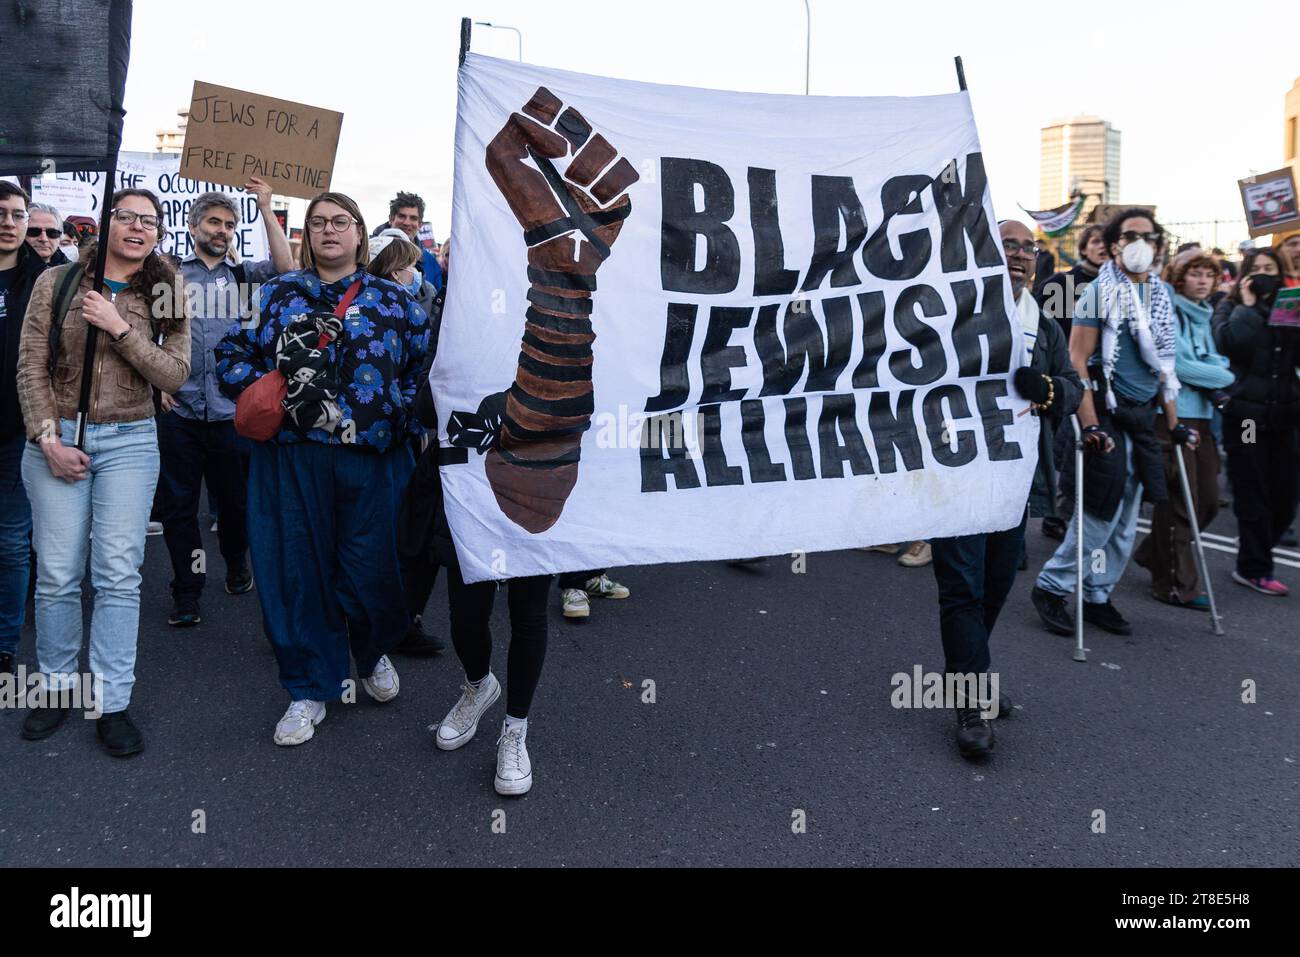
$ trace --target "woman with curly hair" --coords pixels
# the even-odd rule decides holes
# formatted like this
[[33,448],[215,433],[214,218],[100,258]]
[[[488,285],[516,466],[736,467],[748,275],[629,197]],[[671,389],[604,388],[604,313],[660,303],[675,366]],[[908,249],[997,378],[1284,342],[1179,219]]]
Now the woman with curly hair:
[[248,520],[250,553],[264,620],[291,704],[274,731],[276,745],[297,745],[309,740],[325,714],[325,703],[348,695],[350,653],[366,692],[379,703],[399,694],[398,676],[387,655],[407,632],[396,534],[399,503],[414,466],[407,436],[420,428],[409,416],[427,347],[429,326],[425,312],[399,285],[366,272],[369,253],[366,228],[358,205],[345,194],[329,192],[316,196],[308,205],[301,268],[262,285],[259,322],[234,327],[216,347],[219,388],[234,401],[267,373],[278,369],[289,384],[281,430],[267,441],[253,442],[249,479]]
[[[35,616],[39,665],[48,687],[59,691],[75,687],[82,637],[81,586],[88,554],[95,593],[90,642],[90,671],[104,677],[97,736],[110,755],[125,756],[144,750],[143,736],[128,715],[138,638],[140,570],[160,462],[151,387],[172,394],[187,380],[191,361],[189,324],[181,282],[156,247],[166,227],[160,200],[147,190],[125,189],[113,195],[102,293],[96,291],[84,265],[94,261],[95,245],[82,250],[82,262],[47,270],[36,282],[23,324],[17,373],[18,391],[29,441],[22,463],[23,481],[31,504],[37,565]],[[57,732],[70,710],[62,696],[31,710],[24,721],[22,736],[35,741]],[[92,369],[83,439],[77,445],[77,426],[85,369]],[[81,278],[59,326],[57,298],[63,283],[75,280]],[[90,328],[97,329],[92,362],[85,362]]]

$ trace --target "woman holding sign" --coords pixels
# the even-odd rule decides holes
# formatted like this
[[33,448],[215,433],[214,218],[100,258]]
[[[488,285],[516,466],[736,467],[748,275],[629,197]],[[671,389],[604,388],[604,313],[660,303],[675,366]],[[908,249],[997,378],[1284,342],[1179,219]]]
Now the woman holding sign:
[[[82,643],[81,586],[89,555],[95,598],[90,640],[90,672],[104,677],[97,736],[110,755],[127,756],[144,750],[143,736],[129,716],[138,635],[140,574],[148,521],[160,467],[151,386],[171,394],[187,379],[190,366],[190,330],[182,284],[156,246],[167,228],[159,199],[146,190],[123,189],[113,195],[102,294],[80,263],[47,270],[35,284],[23,325],[16,382],[29,440],[21,469],[33,516],[33,543],[37,553],[36,622],[38,659],[48,688],[72,690],[78,683],[78,657]],[[58,700],[31,710],[23,723],[22,736],[35,741],[57,732],[71,710]],[[75,419],[86,408],[85,438],[77,445]],[[95,339],[92,363],[85,362],[91,330]],[[84,263],[93,262],[93,245],[85,250]],[[86,369],[94,376],[82,391]]]
[[1296,515],[1297,500],[1297,428],[1300,424],[1300,383],[1295,374],[1300,365],[1300,328],[1276,323],[1272,308],[1282,283],[1282,263],[1274,251],[1262,248],[1247,255],[1242,264],[1240,280],[1213,320],[1213,336],[1220,352],[1227,356],[1237,382],[1228,390],[1232,398],[1223,411],[1227,470],[1233,491],[1233,506],[1239,529],[1239,550],[1233,580],[1264,595],[1286,596],[1290,589],[1274,577],[1272,551]]
[[[275,744],[296,745],[309,740],[324,717],[326,701],[351,698],[349,652],[369,696],[386,703],[399,693],[398,676],[386,654],[403,638],[407,626],[396,542],[397,509],[414,464],[406,438],[414,426],[409,417],[430,333],[426,314],[403,288],[366,272],[369,253],[365,223],[356,202],[342,193],[316,195],[307,208],[301,270],[281,275],[262,286],[260,328],[234,328],[215,348],[220,389],[237,402],[236,427],[255,441],[250,465],[248,511],[250,553],[266,627],[291,704],[274,731]],[[270,404],[276,415],[267,432],[249,431],[245,410],[269,388],[282,390]]]

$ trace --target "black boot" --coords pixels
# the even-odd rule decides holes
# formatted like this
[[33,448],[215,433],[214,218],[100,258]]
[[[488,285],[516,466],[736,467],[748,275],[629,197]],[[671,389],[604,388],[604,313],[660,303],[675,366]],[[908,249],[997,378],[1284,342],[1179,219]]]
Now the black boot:
[[251,569],[244,565],[228,571],[225,582],[225,589],[228,594],[233,595],[244,594],[252,590],[254,584]]
[[143,736],[131,720],[127,711],[123,711],[102,715],[97,722],[97,734],[107,753],[116,757],[125,757],[144,751]]
[[415,657],[432,657],[442,653],[445,647],[443,643],[434,636],[426,634],[422,627],[422,616],[417,615],[410,623],[407,631],[401,642],[393,649],[394,653]]
[[1108,632],[1118,635],[1130,635],[1132,631],[1132,626],[1118,611],[1109,600],[1103,603],[1084,602],[1083,620],[1099,627]]
[[1031,601],[1045,627],[1051,632],[1066,636],[1073,636],[1075,631],[1074,623],[1068,612],[1065,599],[1038,586],[1034,586],[1031,592]]
[[201,623],[201,616],[198,598],[188,597],[177,597],[174,602],[174,608],[168,619],[168,624],[174,627],[191,627]]
[[994,734],[991,722],[981,716],[981,709],[977,707],[959,707],[956,709],[958,722],[957,741],[960,754],[967,759],[984,757],[992,751],[994,746]]
[[28,713],[23,722],[21,736],[27,740],[40,740],[50,736],[60,728],[68,717],[70,707],[49,707],[43,706],[32,708]]

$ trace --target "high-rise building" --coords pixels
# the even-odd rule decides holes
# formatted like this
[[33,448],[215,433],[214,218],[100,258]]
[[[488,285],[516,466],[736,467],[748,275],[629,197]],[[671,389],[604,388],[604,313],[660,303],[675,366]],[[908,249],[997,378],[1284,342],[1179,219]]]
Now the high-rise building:
[[185,130],[189,114],[189,108],[178,110],[178,124],[174,129],[156,131],[156,138],[155,153],[181,154],[185,136]]
[[1042,128],[1040,156],[1040,209],[1051,209],[1066,203],[1076,191],[1090,195],[1079,218],[1081,222],[1097,203],[1116,203],[1119,193],[1121,133],[1104,120],[1093,116],[1080,116],[1072,119],[1059,121]]

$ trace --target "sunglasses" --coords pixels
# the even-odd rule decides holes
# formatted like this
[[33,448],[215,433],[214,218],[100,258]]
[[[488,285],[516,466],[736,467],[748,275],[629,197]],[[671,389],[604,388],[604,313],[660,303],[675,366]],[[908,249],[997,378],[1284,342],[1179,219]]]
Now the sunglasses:
[[43,235],[50,239],[56,239],[62,237],[63,233],[61,229],[52,228],[29,227],[26,234],[28,239],[35,239]]
[[1143,240],[1153,245],[1157,245],[1162,241],[1163,235],[1159,232],[1140,233],[1133,230],[1128,230],[1121,233],[1121,239],[1126,243],[1130,243]]

